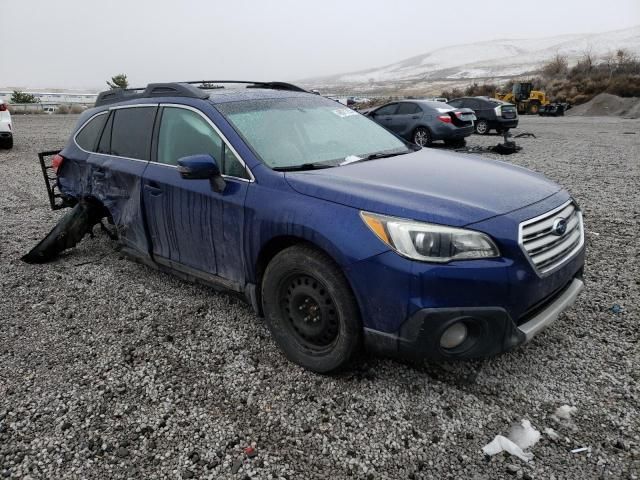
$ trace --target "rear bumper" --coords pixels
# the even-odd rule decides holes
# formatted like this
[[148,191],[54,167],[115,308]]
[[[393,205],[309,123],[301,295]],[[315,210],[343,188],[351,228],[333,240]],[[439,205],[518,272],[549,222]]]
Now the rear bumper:
[[[365,341],[368,348],[383,354],[411,358],[438,360],[455,360],[487,357],[511,350],[517,346],[528,342],[536,335],[555,321],[561,313],[572,305],[585,286],[580,278],[575,276],[563,290],[546,300],[544,306],[525,322],[518,326],[504,308],[495,307],[445,308],[420,309],[416,312],[403,324],[398,333],[392,334],[365,328]],[[469,335],[461,345],[452,349],[443,349],[440,344],[441,335],[452,325],[459,322],[465,323]]]
[[454,125],[441,123],[443,124],[435,127],[431,128],[433,140],[452,140],[461,139],[465,138],[469,136],[473,133],[474,129],[473,124],[465,127],[459,127]]

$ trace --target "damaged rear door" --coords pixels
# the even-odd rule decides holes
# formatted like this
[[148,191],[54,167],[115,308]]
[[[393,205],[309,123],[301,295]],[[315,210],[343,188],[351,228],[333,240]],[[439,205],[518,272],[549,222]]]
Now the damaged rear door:
[[115,107],[110,110],[110,114],[97,147],[97,152],[90,154],[87,160],[91,174],[91,195],[101,201],[108,210],[118,231],[118,235],[123,247],[135,255],[148,256],[149,247],[143,221],[141,201],[142,175],[149,161],[151,148],[151,140],[156,113],[158,108],[157,104]]
[[[227,281],[227,287],[239,290],[244,285],[245,275],[243,250],[244,238],[244,206],[249,177],[245,168],[233,151],[224,141],[218,129],[204,114],[195,108],[183,105],[161,105],[153,144],[152,159],[144,173],[143,184],[143,201],[154,261],[199,277],[210,275]],[[215,159],[225,179],[226,185],[222,192],[215,192],[207,179],[183,179],[177,169],[178,159],[195,154],[209,154]]]

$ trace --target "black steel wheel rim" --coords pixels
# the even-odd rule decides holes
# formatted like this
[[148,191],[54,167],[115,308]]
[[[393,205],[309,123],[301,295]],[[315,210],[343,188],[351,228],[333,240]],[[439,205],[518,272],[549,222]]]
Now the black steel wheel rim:
[[280,313],[288,329],[300,346],[318,353],[331,349],[337,340],[340,329],[338,312],[332,297],[324,284],[318,280],[305,273],[291,274],[281,282],[278,291],[278,302],[280,309]]

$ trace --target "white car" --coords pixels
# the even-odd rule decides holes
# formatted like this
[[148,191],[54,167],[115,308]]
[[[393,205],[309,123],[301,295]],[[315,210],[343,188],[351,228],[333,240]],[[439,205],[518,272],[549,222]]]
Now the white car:
[[9,149],[13,147],[13,133],[12,129],[11,116],[8,107],[7,103],[2,99],[0,99],[0,148],[5,148]]

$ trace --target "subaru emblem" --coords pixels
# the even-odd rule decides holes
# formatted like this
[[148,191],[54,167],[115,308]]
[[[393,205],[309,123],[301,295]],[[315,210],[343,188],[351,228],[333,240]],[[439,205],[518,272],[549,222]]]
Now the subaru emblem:
[[551,232],[555,235],[560,236],[564,235],[567,229],[567,222],[565,218],[559,217],[554,220]]

